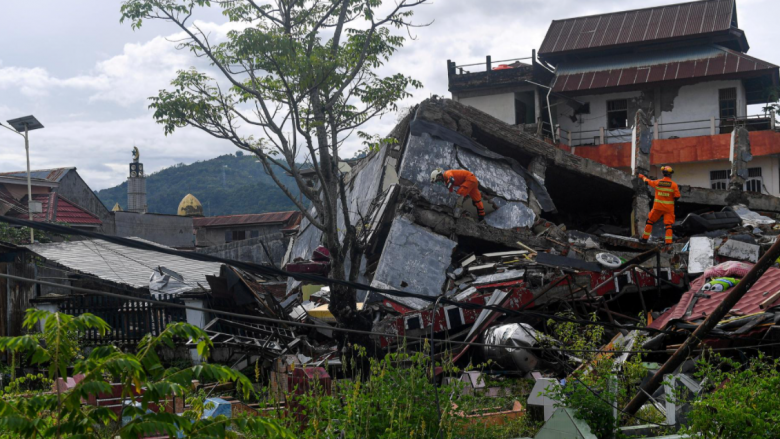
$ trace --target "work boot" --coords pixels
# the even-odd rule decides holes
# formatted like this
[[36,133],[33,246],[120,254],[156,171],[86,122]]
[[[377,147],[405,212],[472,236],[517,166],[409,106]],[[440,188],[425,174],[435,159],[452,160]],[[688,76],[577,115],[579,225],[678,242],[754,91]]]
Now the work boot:
[[478,217],[478,223],[484,223],[485,221],[485,216],[483,215],[479,216]]
[[642,237],[638,239],[639,243],[646,244],[648,243],[648,238],[646,238]]

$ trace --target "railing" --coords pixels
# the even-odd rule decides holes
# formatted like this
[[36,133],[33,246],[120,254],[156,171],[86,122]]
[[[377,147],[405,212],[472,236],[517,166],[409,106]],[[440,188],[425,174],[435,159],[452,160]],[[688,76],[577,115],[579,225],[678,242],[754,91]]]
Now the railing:
[[[112,328],[105,336],[101,336],[97,331],[92,330],[79,334],[84,344],[89,345],[109,343],[123,345],[136,343],[147,334],[157,335],[162,332],[169,323],[186,321],[186,310],[153,304],[147,302],[92,295],[73,295],[60,305],[60,311],[69,315],[78,316],[85,313],[91,313],[104,320]],[[180,304],[184,303],[175,296],[166,294],[155,295],[156,300]]]
[[[500,60],[493,61],[490,55],[486,56],[485,62],[458,65],[450,60],[447,61],[448,69],[448,73],[451,75],[461,75],[480,72],[488,72],[493,71],[493,66],[505,63],[519,61],[529,61],[533,62],[536,58],[534,49],[530,57],[519,58]],[[478,66],[485,66],[484,70],[476,70],[472,71],[464,69],[470,67],[476,67]]]
[[[731,133],[738,126],[744,126],[750,131],[765,131],[777,129],[774,111],[768,114],[753,115],[729,118],[717,118],[713,117],[709,119],[659,123],[652,125],[654,140],[675,138],[725,134]],[[569,131],[557,127],[557,137],[560,143],[570,146],[594,146],[613,143],[624,143],[631,142],[631,134],[633,127],[610,129],[603,127],[591,130]],[[697,132],[687,136],[682,133]]]

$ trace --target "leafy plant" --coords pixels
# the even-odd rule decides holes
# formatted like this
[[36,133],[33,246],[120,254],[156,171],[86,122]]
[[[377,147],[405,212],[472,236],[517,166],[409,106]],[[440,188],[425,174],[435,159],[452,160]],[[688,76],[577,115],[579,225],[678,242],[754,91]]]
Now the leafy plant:
[[[599,352],[605,343],[603,325],[582,325],[569,321],[577,318],[572,314],[563,314],[567,321],[557,321],[553,319],[548,321],[554,338],[560,341],[563,346],[574,351],[577,358],[570,357],[562,358],[563,364],[570,363],[571,371],[567,379],[552,386],[548,393],[559,402],[556,407],[567,407],[576,410],[576,417],[585,421],[598,438],[608,438],[619,433],[618,429],[622,424],[621,417],[614,414],[616,407],[624,407],[647,372],[642,362],[643,354],[635,354],[624,362],[618,363],[614,355]],[[634,346],[641,346],[642,340],[638,336]],[[591,321],[597,321],[598,317],[595,313],[591,316]],[[618,345],[613,348],[619,350],[624,347]]]
[[762,355],[745,363],[712,354],[709,359],[699,360],[696,377],[703,381],[706,393],[693,403],[692,409],[688,416],[688,424],[681,432],[707,439],[713,438],[728,439],[752,439],[780,437],[780,359],[768,359]]
[[104,393],[112,393],[113,386],[120,385],[123,400],[128,404],[123,411],[123,415],[132,419],[116,433],[123,439],[136,438],[153,434],[182,435],[189,438],[236,437],[235,431],[244,430],[276,438],[293,438],[292,434],[269,420],[240,418],[195,419],[161,411],[157,413],[149,412],[150,404],[165,405],[173,396],[182,397],[186,395],[194,378],[204,382],[235,382],[239,391],[249,393],[252,383],[244,376],[228,367],[206,363],[182,369],[167,369],[162,366],[156,349],[164,346],[174,348],[176,339],[196,342],[198,352],[204,359],[208,357],[212,345],[205,331],[185,323],[172,323],[158,336],[146,335],[139,344],[136,353],[124,353],[113,345],[94,347],[86,357],[77,356],[76,334],[91,331],[105,334],[110,328],[102,319],[90,314],[76,316],[29,309],[23,324],[29,331],[43,323],[43,332],[41,338],[30,335],[0,338],[0,351],[8,351],[26,355],[31,364],[48,369],[50,380],[65,376],[71,366],[74,374],[81,374],[85,377],[69,391],[21,397],[7,394],[0,398],[0,430],[11,437],[39,438],[72,437],[97,438],[113,429],[108,427],[117,424],[118,416],[108,408],[85,405],[81,402]]

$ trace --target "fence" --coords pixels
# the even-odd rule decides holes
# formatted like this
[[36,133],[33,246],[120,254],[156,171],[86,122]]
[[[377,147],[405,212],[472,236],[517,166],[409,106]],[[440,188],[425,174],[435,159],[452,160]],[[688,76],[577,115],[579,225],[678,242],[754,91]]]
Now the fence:
[[[91,313],[105,320],[111,328],[105,336],[101,336],[97,331],[89,331],[79,334],[85,344],[134,344],[147,334],[157,335],[162,332],[169,323],[186,321],[186,314],[184,309],[168,307],[135,300],[130,300],[94,295],[73,295],[60,305],[60,312],[76,316],[86,313]],[[155,297],[156,300],[180,304],[184,303],[175,296],[164,294]]]
[[[775,113],[771,112],[767,114],[728,118],[717,118],[713,117],[709,119],[661,123],[653,124],[654,139],[681,137],[691,137],[732,133],[736,126],[744,126],[750,131],[776,130]],[[614,143],[625,143],[631,141],[631,127],[622,128],[610,130],[603,127],[593,130],[567,131],[557,127],[557,137],[560,142],[569,146],[587,146]]]

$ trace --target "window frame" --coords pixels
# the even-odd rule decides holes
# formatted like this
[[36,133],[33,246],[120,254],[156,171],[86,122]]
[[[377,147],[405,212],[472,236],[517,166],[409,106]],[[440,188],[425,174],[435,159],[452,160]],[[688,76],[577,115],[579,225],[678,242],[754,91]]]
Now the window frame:
[[[629,128],[629,124],[628,105],[628,101],[627,97],[622,99],[618,99],[608,100],[606,102],[607,112],[606,110],[607,118],[607,130],[614,130],[625,129]],[[624,113],[626,118],[619,118],[624,120],[623,126],[618,126],[621,124],[616,124],[613,126],[611,115],[617,113]],[[626,108],[612,108],[618,103],[622,103]]]

